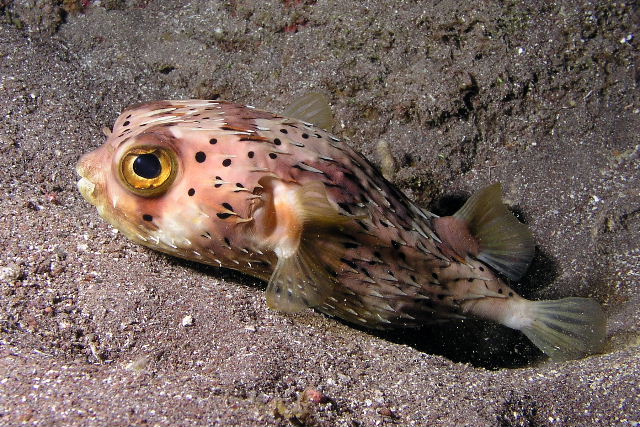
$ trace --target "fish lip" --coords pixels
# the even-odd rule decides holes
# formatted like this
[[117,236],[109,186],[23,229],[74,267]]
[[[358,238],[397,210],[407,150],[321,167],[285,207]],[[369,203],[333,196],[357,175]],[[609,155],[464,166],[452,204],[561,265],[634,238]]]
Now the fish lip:
[[80,192],[85,199],[92,204],[95,204],[94,192],[96,185],[91,181],[85,177],[81,175],[81,179],[77,183],[77,187]]
[[80,178],[77,182],[77,187],[79,191],[86,200],[91,204],[95,205],[95,194],[96,184],[89,178],[90,172],[87,168],[84,161],[85,157],[83,156],[76,165],[75,169]]

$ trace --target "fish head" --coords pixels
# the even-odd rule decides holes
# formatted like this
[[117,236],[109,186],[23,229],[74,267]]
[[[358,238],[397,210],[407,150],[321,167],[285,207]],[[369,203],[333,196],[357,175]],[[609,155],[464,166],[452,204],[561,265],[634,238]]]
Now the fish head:
[[[169,254],[205,263],[239,269],[247,267],[254,276],[265,278],[277,248],[287,254],[294,253],[301,239],[297,231],[309,213],[300,206],[326,198],[326,193],[313,186],[305,186],[305,179],[315,181],[324,172],[312,166],[319,160],[315,150],[304,150],[305,144],[291,139],[289,133],[299,132],[299,140],[310,139],[311,125],[258,110],[252,107],[220,101],[194,100],[179,101],[167,100],[138,105],[125,110],[116,121],[104,145],[81,157],[76,168],[80,178],[78,187],[84,198],[96,207],[100,215],[127,237],[135,242]],[[314,133],[317,143],[328,147],[329,141]]]
[[[137,243],[181,257],[200,261],[204,247],[210,248],[214,239],[224,246],[225,238],[233,233],[233,226],[243,222],[241,215],[248,209],[247,191],[240,193],[235,183],[240,181],[243,170],[226,167],[227,163],[217,152],[213,141],[230,137],[221,134],[213,121],[214,114],[210,111],[211,121],[206,129],[197,128],[199,121],[192,116],[202,116],[206,102],[202,105],[176,104],[168,100],[133,107],[123,112],[116,122],[112,131],[102,146],[82,156],[75,167],[79,175],[78,188],[86,200],[95,206],[101,216],[126,236]],[[222,186],[222,175],[235,184]]]
[[75,167],[79,175],[78,188],[85,199],[96,207],[100,215],[129,238],[139,243],[146,244],[158,231],[158,224],[166,213],[172,200],[176,198],[176,188],[180,187],[184,174],[180,148],[168,127],[145,130],[127,138],[118,137],[117,133],[111,133],[104,144],[95,150],[82,156]]

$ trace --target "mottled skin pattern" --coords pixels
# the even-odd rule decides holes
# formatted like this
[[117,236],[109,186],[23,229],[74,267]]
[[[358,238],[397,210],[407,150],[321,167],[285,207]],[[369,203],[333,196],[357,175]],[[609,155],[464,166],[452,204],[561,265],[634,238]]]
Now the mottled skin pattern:
[[[79,184],[86,198],[97,206],[102,216],[136,242],[170,254],[208,264],[230,268],[268,280],[277,261],[273,248],[265,244],[279,218],[255,219],[253,215],[265,202],[265,184],[271,178],[294,185],[318,181],[324,183],[330,201],[338,212],[353,219],[340,230],[339,242],[342,248],[339,268],[332,270],[338,284],[331,295],[315,309],[369,327],[413,326],[439,319],[455,317],[468,313],[500,321],[504,311],[499,308],[520,299],[481,262],[471,259],[460,259],[431,230],[432,215],[423,212],[392,186],[364,158],[338,139],[311,124],[228,102],[191,100],[187,101],[160,101],[130,107],[118,119],[106,144],[81,159],[78,169],[85,180]],[[162,196],[147,198],[129,192],[119,181],[118,162],[125,152],[136,145],[162,146],[174,150],[179,160],[177,176],[169,189]]]

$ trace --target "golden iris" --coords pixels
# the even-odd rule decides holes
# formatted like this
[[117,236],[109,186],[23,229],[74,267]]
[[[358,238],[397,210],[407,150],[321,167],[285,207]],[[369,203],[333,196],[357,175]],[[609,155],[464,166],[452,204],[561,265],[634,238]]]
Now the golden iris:
[[177,170],[177,163],[173,151],[158,147],[136,147],[128,151],[122,158],[120,162],[120,173],[123,180],[131,190],[137,194],[148,197],[156,196],[164,192],[173,181]]

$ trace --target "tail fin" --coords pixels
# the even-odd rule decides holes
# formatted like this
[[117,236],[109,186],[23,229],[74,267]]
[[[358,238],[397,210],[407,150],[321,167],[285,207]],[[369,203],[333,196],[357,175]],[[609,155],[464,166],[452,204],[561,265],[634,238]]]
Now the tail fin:
[[567,360],[578,359],[602,350],[604,343],[606,331],[606,321],[604,313],[600,305],[593,299],[573,297],[558,300],[546,301],[529,301],[528,313],[531,317],[530,323],[520,329],[533,343],[554,360]]

